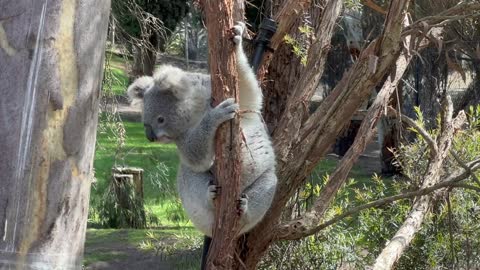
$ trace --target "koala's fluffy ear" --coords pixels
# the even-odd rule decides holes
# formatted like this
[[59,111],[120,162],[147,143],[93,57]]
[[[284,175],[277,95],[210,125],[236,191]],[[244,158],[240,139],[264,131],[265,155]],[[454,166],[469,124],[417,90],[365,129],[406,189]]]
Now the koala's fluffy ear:
[[127,90],[128,96],[132,99],[143,99],[144,93],[152,86],[153,86],[154,82],[153,78],[149,76],[143,76],[138,78],[129,86]]
[[182,69],[168,65],[163,65],[158,68],[154,74],[154,83],[157,88],[161,91],[170,92],[176,97],[180,99],[184,99],[190,94],[191,88],[190,82],[184,71]]

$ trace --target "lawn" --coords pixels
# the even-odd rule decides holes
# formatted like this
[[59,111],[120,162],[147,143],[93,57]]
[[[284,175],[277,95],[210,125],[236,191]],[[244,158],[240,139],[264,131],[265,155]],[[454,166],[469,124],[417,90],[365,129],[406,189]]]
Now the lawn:
[[106,53],[106,63],[107,69],[105,73],[105,79],[106,83],[104,86],[104,91],[107,91],[112,94],[117,95],[121,95],[125,94],[129,81],[128,76],[126,71],[128,66],[127,62],[128,58],[120,56],[113,53]]
[[[114,125],[101,124],[98,131],[97,138],[97,147],[94,162],[95,174],[96,182],[93,186],[91,195],[92,205],[97,205],[111,178],[111,170],[113,166],[123,166],[138,167],[144,169],[144,197],[146,208],[156,215],[161,225],[177,225],[170,222],[167,217],[170,210],[178,210],[179,206],[176,194],[175,179],[176,171],[179,161],[175,145],[171,144],[160,144],[148,142],[144,134],[142,123],[128,122],[121,122]],[[123,133],[122,125],[124,129],[124,141],[118,138],[118,134],[113,133],[118,132]],[[101,121],[104,121],[103,116]]]

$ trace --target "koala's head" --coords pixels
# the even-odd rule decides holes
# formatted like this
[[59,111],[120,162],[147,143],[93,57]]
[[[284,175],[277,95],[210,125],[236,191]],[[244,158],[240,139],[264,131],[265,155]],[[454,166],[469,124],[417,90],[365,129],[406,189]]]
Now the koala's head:
[[174,141],[186,133],[188,129],[196,125],[203,115],[205,111],[208,100],[203,89],[198,89],[189,74],[178,68],[170,66],[161,66],[155,73],[153,77],[139,77],[127,90],[130,97],[143,100],[143,119],[147,140],[165,143]]

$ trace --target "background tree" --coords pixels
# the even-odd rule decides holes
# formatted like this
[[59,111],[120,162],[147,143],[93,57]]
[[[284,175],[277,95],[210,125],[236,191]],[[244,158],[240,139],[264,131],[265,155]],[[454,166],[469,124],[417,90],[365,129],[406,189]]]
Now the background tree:
[[93,176],[93,162],[105,44],[111,1],[80,0],[76,1],[51,0],[47,1],[17,1],[4,5],[0,21],[0,61],[1,69],[0,82],[2,89],[0,131],[1,136],[0,145],[0,232],[0,264],[7,267],[29,269],[80,268],[82,264],[83,248],[86,228],[90,187]]
[[176,0],[172,1],[168,0],[120,0],[112,2],[112,13],[114,17],[113,22],[119,25],[115,29],[122,29],[124,31],[116,30],[123,34],[123,38],[127,43],[128,50],[133,54],[134,63],[132,69],[131,77],[135,78],[143,75],[147,75],[151,76],[153,74],[157,51],[163,51],[167,39],[172,33],[177,25],[183,18],[188,10],[188,0]]

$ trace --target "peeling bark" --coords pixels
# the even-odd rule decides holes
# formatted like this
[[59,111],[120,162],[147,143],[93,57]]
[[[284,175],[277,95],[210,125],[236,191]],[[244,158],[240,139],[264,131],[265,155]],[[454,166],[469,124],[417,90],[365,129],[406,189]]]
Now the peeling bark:
[[88,210],[89,194],[91,184],[99,99],[102,79],[104,52],[110,6],[110,1],[79,0],[75,1],[56,0],[44,1],[33,1],[20,0],[4,6],[0,20],[1,25],[0,44],[7,42],[12,50],[7,50],[0,45],[0,64],[2,68],[0,75],[3,96],[0,102],[0,171],[2,175],[0,179],[0,262],[4,265],[28,269],[81,268]]

